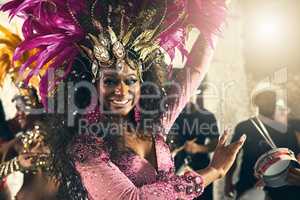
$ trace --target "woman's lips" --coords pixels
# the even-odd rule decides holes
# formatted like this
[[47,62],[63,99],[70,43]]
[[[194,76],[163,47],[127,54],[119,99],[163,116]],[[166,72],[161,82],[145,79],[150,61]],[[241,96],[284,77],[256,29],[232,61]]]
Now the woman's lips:
[[120,106],[125,106],[126,105],[131,101],[127,99],[128,100],[111,100],[111,102],[113,105]]

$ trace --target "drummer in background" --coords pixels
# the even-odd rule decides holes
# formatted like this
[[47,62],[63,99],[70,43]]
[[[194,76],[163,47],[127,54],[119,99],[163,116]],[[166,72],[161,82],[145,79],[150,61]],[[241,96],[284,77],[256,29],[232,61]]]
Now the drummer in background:
[[[298,146],[300,149],[300,119],[290,119],[289,121],[289,125],[290,129],[294,131],[296,138],[297,144],[298,142]],[[300,154],[298,154],[298,160],[300,160]]]
[[[290,169],[288,177],[288,181],[290,185],[300,186],[300,169]],[[299,150],[300,148],[300,119],[291,119],[293,120],[289,120],[289,128],[290,126],[291,130],[294,130],[294,134],[295,133],[298,145]],[[297,159],[300,164],[300,152],[297,156]],[[299,190],[299,194],[300,196],[300,192]]]
[[[185,108],[176,120],[172,128],[172,134],[169,134],[168,139],[171,146],[172,153],[174,157],[174,162],[176,170],[176,173],[181,174],[185,167],[188,166],[194,170],[198,170],[203,169],[209,165],[210,161],[209,154],[215,150],[219,136],[219,132],[216,118],[214,114],[204,108],[203,103],[203,97],[201,93],[205,88],[201,85],[196,94],[191,97]],[[205,190],[203,194],[199,197],[193,200],[213,200],[213,184],[210,184]]]
[[[270,147],[251,122],[249,119],[240,123],[236,126],[232,141],[236,141],[242,134],[246,134],[248,138],[243,147],[243,153],[238,183],[234,184],[233,181],[233,175],[238,163],[235,163],[227,175],[225,182],[225,196],[232,196],[236,190],[236,199],[238,199],[249,190],[253,188],[258,181],[254,175],[254,166],[258,158],[263,154],[271,149]],[[284,111],[281,103],[277,101],[277,95],[275,91],[271,90],[263,90],[252,96],[252,104],[258,108],[258,117],[265,126],[276,146],[288,148],[293,151],[296,155],[300,152],[298,147],[294,131],[287,127],[287,119],[283,118],[284,113],[287,118],[287,111]],[[293,186],[286,186],[279,188],[271,188],[265,187],[266,199],[271,200],[299,200],[300,188]]]
[[[287,180],[289,184],[289,185],[296,186],[300,187],[300,169],[291,168],[289,171],[288,177]],[[298,155],[298,161],[300,164],[300,159]],[[299,189],[298,195],[300,195],[300,191]]]

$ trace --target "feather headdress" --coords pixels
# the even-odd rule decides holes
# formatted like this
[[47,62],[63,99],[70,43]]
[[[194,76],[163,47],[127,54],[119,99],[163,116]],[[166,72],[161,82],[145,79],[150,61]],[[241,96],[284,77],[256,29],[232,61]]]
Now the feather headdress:
[[21,73],[33,63],[37,63],[26,76],[25,83],[42,69],[46,69],[46,73],[41,77],[40,88],[41,95],[47,91],[46,86],[48,70],[63,69],[64,73],[63,78],[71,71],[74,60],[80,52],[84,52],[95,66],[90,68],[92,73],[97,74],[97,67],[108,66],[115,64],[120,65],[129,57],[143,70],[147,70],[146,64],[162,58],[161,48],[174,60],[175,48],[179,49],[183,56],[188,56],[185,46],[185,41],[188,31],[188,27],[192,25],[200,30],[201,34],[209,41],[212,35],[219,32],[226,15],[226,5],[225,0],[133,0],[126,1],[116,0],[109,1],[102,0],[12,0],[2,6],[0,10],[9,12],[11,18],[17,16],[24,19],[22,30],[24,38],[14,53],[13,61],[20,60],[25,53],[34,49],[36,50],[19,69]]

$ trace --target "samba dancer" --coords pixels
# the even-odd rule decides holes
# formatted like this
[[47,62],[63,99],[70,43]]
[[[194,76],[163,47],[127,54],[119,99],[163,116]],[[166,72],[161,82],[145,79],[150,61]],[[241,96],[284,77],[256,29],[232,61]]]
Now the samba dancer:
[[[30,108],[40,109],[41,105],[35,88],[31,86],[27,87],[19,81],[19,66],[26,61],[26,56],[22,59],[20,63],[12,64],[14,49],[21,43],[21,38],[6,28],[0,25],[0,31],[1,35],[0,42],[0,55],[1,59],[0,64],[0,86],[3,86],[4,79],[8,77],[14,82],[18,90],[18,94],[14,97],[12,101],[16,102],[16,108],[17,112],[15,118],[6,121],[4,115],[2,118],[3,123],[7,124],[1,131],[1,136],[11,132],[9,140],[1,144],[0,151],[1,160],[0,167],[0,178],[1,182],[0,195],[0,199],[10,200],[16,199],[20,200],[27,199],[49,199],[53,200],[53,194],[56,194],[55,188],[59,185],[54,177],[49,177],[46,172],[50,169],[44,166],[49,165],[49,149],[45,141],[45,131],[37,130],[42,126],[45,130],[46,121],[43,121],[44,116],[30,113]],[[31,80],[30,83],[35,86],[35,80]],[[47,163],[45,160],[47,157]]]

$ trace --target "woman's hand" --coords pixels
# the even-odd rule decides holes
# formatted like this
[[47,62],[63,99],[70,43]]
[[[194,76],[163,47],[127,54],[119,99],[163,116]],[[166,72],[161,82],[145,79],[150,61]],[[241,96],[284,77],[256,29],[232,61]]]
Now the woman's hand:
[[18,156],[18,160],[21,168],[28,169],[29,169],[34,166],[35,162],[34,164],[35,161],[34,156],[35,158],[36,154],[28,153],[23,153],[25,154],[21,154]]
[[50,156],[50,154],[44,153],[23,153],[18,156],[18,160],[21,168],[26,169],[24,170],[31,169],[36,169],[40,167],[46,166],[48,163]]
[[225,176],[225,175],[233,165],[236,158],[237,154],[243,145],[246,139],[245,135],[242,136],[239,141],[233,143],[228,145],[226,145],[229,135],[227,131],[224,132],[224,133],[219,140],[219,141],[215,150],[214,155],[210,164],[208,167],[202,170],[196,171],[203,177],[204,181],[204,185],[205,187],[216,180],[221,178]]
[[211,162],[209,167],[210,167],[216,170],[219,174],[219,178],[221,178],[225,176],[225,175],[229,170],[233,164],[236,158],[237,154],[243,145],[246,139],[246,135],[243,135],[238,141],[228,145],[226,145],[229,136],[228,131],[226,131],[224,133],[219,140],[218,144],[215,150],[214,155]]
[[44,144],[43,140],[38,140],[35,144],[30,150],[30,151],[19,155],[18,158],[19,162],[21,166],[22,167],[26,169],[33,167],[37,165],[37,161],[40,160],[40,161],[42,160],[46,162],[50,154],[50,150],[48,146]]

